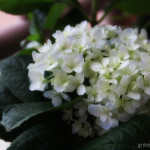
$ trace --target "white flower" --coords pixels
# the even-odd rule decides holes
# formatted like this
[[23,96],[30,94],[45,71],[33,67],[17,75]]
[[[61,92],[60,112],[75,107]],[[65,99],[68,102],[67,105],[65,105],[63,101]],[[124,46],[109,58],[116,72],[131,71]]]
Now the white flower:
[[42,73],[40,72],[32,71],[28,73],[29,79],[30,77],[31,83],[29,89],[32,91],[36,90],[39,91],[44,91],[45,88],[47,84],[45,83],[44,82],[44,77]]
[[93,71],[103,73],[101,74],[105,73],[105,71],[109,63],[109,58],[103,58],[102,61],[102,63],[97,62],[93,62],[91,65],[91,68]]
[[62,105],[64,101],[68,101],[78,97],[82,99],[77,103],[71,108],[64,111],[65,114],[63,118],[69,122],[67,123],[72,123],[72,132],[84,137],[91,136],[94,134],[103,133],[116,126],[118,126],[119,122],[127,122],[132,116],[144,113],[149,111],[148,105],[150,97],[150,43],[146,32],[143,28],[139,34],[137,29],[128,28],[123,30],[119,27],[115,26],[107,25],[91,27],[87,21],[84,21],[74,27],[67,25],[63,31],[57,31],[53,35],[55,40],[53,45],[49,39],[46,44],[38,48],[38,52],[33,52],[32,56],[34,63],[28,65],[29,74],[28,73],[31,84],[29,88],[33,91],[35,90],[44,91],[44,96],[47,98],[52,99],[52,104],[56,107]]
[[51,82],[54,87],[54,88],[57,92],[61,92],[66,91],[70,92],[74,90],[76,86],[75,87],[73,80],[74,82],[74,78],[71,76],[67,76],[67,72],[66,74],[63,70],[55,70],[55,74],[54,72],[55,78],[52,79]]
[[65,55],[63,58],[64,61],[62,67],[65,72],[72,73],[70,72],[74,71],[78,73],[82,72],[82,68],[84,63],[84,59],[82,55],[80,54],[74,53],[72,53],[68,55]]
[[105,42],[106,34],[104,28],[95,27],[92,29],[91,30],[89,34],[90,34],[91,44],[90,42],[90,47],[102,48],[104,46]]
[[46,42],[42,47],[39,48],[39,52],[42,53],[48,52],[52,50],[52,44],[50,40],[47,40],[47,44]]
[[96,122],[98,126],[102,126],[103,129],[108,130],[111,128],[113,128],[117,126],[118,126],[118,120],[114,118],[108,117],[107,118],[105,121],[102,121],[98,118],[97,117]]
[[51,99],[52,99],[52,104],[56,107],[61,105],[62,103],[62,98],[67,101],[70,101],[70,98],[67,94],[61,93],[56,92],[52,90],[48,91],[45,91],[43,95],[44,95],[44,97]]
[[123,32],[120,33],[120,38],[121,38],[126,41],[126,40],[130,40],[134,42],[137,38],[137,30],[136,29],[128,28],[126,29],[124,29]]
[[96,121],[98,126],[102,126],[105,130],[108,130],[112,127],[114,127],[118,125],[118,120],[113,118],[113,119],[111,118],[112,114],[111,110],[113,109],[113,104],[111,102],[107,102],[105,106],[99,105],[95,105],[91,104],[88,108],[89,113],[97,117]]

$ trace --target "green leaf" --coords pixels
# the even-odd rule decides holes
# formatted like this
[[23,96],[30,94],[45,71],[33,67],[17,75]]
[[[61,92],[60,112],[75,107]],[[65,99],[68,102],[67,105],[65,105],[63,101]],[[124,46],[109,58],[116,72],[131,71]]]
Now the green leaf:
[[29,103],[19,104],[8,106],[5,108],[3,114],[1,124],[6,127],[5,128],[8,132],[18,127],[23,123],[32,117],[33,117],[40,114],[47,112],[59,110],[71,108],[73,105],[79,101],[80,101],[81,98],[76,98],[78,99],[73,100],[62,105],[58,107],[53,107],[51,103],[52,102],[45,102]]
[[[0,115],[3,109],[6,105],[13,104],[19,102],[15,96],[5,87],[2,81],[1,76],[0,79]],[[1,119],[1,115],[0,117]]]
[[49,5],[52,2],[56,0],[26,0],[22,1],[18,0],[0,0],[0,9],[8,13],[17,14],[23,14],[33,11],[35,9],[45,5]]
[[148,143],[150,139],[150,134],[149,136],[150,130],[150,117],[142,116],[137,116],[131,119],[127,122],[109,131],[101,136],[90,141],[89,141],[79,148],[76,150],[137,150],[138,148],[138,144],[143,143]]
[[150,0],[118,0],[120,1],[116,0],[118,1],[115,6],[115,8],[117,8],[123,11],[134,14],[139,15],[149,15],[150,13],[150,8],[149,10],[150,4]]
[[37,49],[31,48],[26,48],[28,49],[24,49],[18,52],[19,55],[32,55],[32,52],[35,51],[37,52]]
[[15,128],[19,127],[22,123],[26,121],[30,118],[37,115],[47,111],[48,110],[52,107],[51,102],[38,102],[36,103],[29,103],[19,104],[7,106],[4,110],[1,123],[1,124],[6,127],[5,128],[8,132]]
[[66,6],[66,4],[64,3],[56,3],[54,4],[50,7],[50,9],[48,15],[46,19],[45,26],[45,28],[53,30],[54,29],[56,24],[58,20],[62,14],[62,13],[64,10]]
[[70,129],[69,131],[60,119],[59,121],[56,117],[55,119],[53,119],[49,122],[47,122],[33,126],[33,127],[25,131],[13,141],[11,145],[8,149],[9,150],[58,150],[62,149],[67,150],[74,150],[76,147],[80,138],[72,135]]
[[29,35],[26,39],[26,41],[41,41],[41,39],[40,34],[33,34]]
[[86,20],[85,16],[80,12],[79,12],[77,8],[73,8],[68,14],[63,17],[64,18],[59,19],[56,25],[54,30],[63,30],[66,25],[69,25],[74,26],[84,20]]
[[29,85],[28,72],[27,67],[29,63],[32,63],[32,57],[28,55],[17,55],[19,54],[12,56],[4,60],[1,64],[1,77],[5,86],[10,90],[13,95],[14,95],[20,100],[24,102],[31,102],[38,101],[42,101],[43,98],[42,93],[38,92],[33,92],[29,91]]

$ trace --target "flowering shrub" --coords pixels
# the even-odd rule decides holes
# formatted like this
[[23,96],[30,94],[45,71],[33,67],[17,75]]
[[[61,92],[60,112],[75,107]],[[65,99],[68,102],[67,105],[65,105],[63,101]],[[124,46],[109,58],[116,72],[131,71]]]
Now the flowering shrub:
[[28,65],[29,72],[28,75],[31,81],[30,88],[31,92],[36,90],[44,92],[44,97],[51,99],[54,107],[62,105],[66,101],[71,101],[72,96],[73,98],[81,97],[79,102],[77,103],[70,109],[63,110],[64,114],[63,118],[66,120],[71,121],[72,125],[72,132],[84,137],[91,136],[95,134],[101,134],[107,131],[111,128],[118,126],[119,122],[126,122],[133,116],[148,111],[147,104],[149,102],[150,94],[150,44],[148,40],[146,31],[143,28],[139,33],[138,29],[126,28],[128,29],[121,29],[120,27],[108,25],[101,26],[97,25],[92,28],[88,22],[84,21],[74,27],[67,25],[63,31],[57,31],[52,35],[56,42],[52,43],[49,39],[46,44],[38,49],[38,52],[33,51],[32,55],[34,62]]

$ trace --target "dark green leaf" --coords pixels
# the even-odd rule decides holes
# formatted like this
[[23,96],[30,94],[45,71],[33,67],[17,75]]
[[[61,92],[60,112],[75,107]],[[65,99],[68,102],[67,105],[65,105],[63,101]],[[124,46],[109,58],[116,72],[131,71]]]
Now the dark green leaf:
[[56,27],[55,25],[55,30],[59,30],[57,29],[62,30],[63,30],[66,25],[69,25],[74,26],[78,23],[79,23],[84,20],[86,20],[84,16],[81,12],[77,11],[79,10],[75,8],[73,8],[69,13],[62,18],[58,20]]
[[59,120],[56,117],[54,121],[54,119],[49,122],[43,123],[35,126],[29,129],[24,132],[19,136],[18,136],[8,149],[9,150],[58,150],[62,149],[67,150],[74,150],[76,147],[80,138],[72,135],[70,130],[67,130],[66,126]]
[[23,14],[33,11],[35,9],[45,5],[49,5],[52,2],[56,0],[26,0],[22,1],[18,0],[0,0],[0,9],[6,12],[14,14]]
[[59,110],[71,108],[73,105],[79,101],[80,101],[81,98],[76,98],[78,99],[73,100],[62,105],[58,107],[52,107],[52,106],[51,102],[45,102],[29,103],[19,104],[8,106],[5,108],[3,114],[1,124],[6,127],[4,128],[8,131],[10,131],[14,129],[15,128],[19,127],[22,123],[26,121],[32,117],[37,116],[35,115],[41,114],[46,112]]
[[150,8],[149,10],[150,4],[150,0],[118,0],[120,1],[116,0],[119,2],[115,5],[115,8],[117,8],[123,11],[134,14],[141,15],[150,15]]
[[137,150],[138,148],[138,144],[142,143],[146,143],[150,142],[150,117],[142,116],[136,116],[127,122],[109,131],[101,136],[90,141],[85,144],[78,149],[76,150]]
[[27,48],[29,49],[24,49],[19,52],[19,55],[32,55],[33,50],[34,51],[37,51],[37,49],[31,48]]
[[24,122],[28,120],[30,118],[37,115],[42,113],[48,110],[52,107],[51,102],[38,102],[36,103],[29,103],[19,104],[7,106],[4,110],[2,119],[1,124],[6,127],[4,128],[8,131],[9,131],[19,126]]
[[[0,114],[1,114],[3,109],[6,105],[13,104],[19,102],[15,96],[5,87],[2,81],[1,76],[0,79]],[[1,119],[1,115],[0,117]]]
[[66,5],[64,4],[66,3],[56,3],[54,4],[50,7],[50,9],[48,15],[46,19],[45,26],[45,28],[53,30],[58,20],[62,14],[62,12],[63,12]]
[[43,95],[42,97],[42,93],[38,92],[33,92],[29,91],[29,85],[28,72],[27,68],[28,64],[32,62],[32,60],[31,56],[27,55],[17,55],[19,54],[12,56],[4,60],[1,65],[1,73],[2,73],[1,77],[5,86],[10,90],[12,94],[16,96],[16,97],[24,102],[42,101]]
[[40,35],[41,34],[33,34],[29,35],[26,39],[26,41],[40,41],[41,40]]

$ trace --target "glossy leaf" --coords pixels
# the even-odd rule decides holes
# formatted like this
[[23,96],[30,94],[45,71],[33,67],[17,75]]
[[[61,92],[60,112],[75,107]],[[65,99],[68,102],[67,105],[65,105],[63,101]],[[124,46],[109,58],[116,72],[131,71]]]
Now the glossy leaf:
[[19,55],[32,55],[33,50],[34,51],[37,51],[37,49],[31,48],[26,48],[28,49],[24,49],[19,52]]
[[79,137],[76,137],[72,135],[70,130],[67,130],[66,125],[65,127],[64,123],[56,118],[48,122],[37,125],[25,131],[13,141],[11,145],[8,149],[9,150],[51,150],[58,150],[62,149],[69,150],[74,150],[80,139]]
[[49,12],[47,16],[45,24],[45,28],[53,30],[57,22],[61,15],[64,10],[65,6],[66,6],[65,3],[57,3],[53,4],[50,8]]
[[28,120],[30,118],[37,115],[42,113],[46,111],[51,107],[52,107],[51,103],[49,102],[40,102],[38,103],[29,103],[19,104],[8,106],[5,108],[3,114],[1,124],[6,127],[4,128],[8,131],[9,131],[19,126],[24,122]]
[[18,0],[0,0],[0,9],[6,12],[14,14],[23,14],[33,11],[35,9],[45,5],[49,5],[52,2],[56,0],[26,0],[22,1]]
[[[0,114],[1,114],[5,106],[11,104],[19,103],[19,102],[15,96],[5,87],[2,81],[1,76],[0,79]],[[0,117],[1,119],[1,115]]]
[[32,62],[32,60],[31,56],[27,55],[22,55],[22,56],[17,54],[17,55],[12,56],[4,60],[1,65],[1,77],[5,86],[10,90],[13,95],[14,95],[19,99],[24,102],[42,101],[43,98],[42,93],[38,92],[33,92],[29,91],[29,85],[28,72],[27,68],[28,64]]
[[8,131],[10,131],[18,127],[23,123],[32,117],[33,117],[40,114],[47,112],[59,110],[70,108],[82,98],[78,98],[69,102],[67,102],[62,105],[58,107],[53,107],[51,103],[52,102],[43,102],[29,103],[19,104],[7,106],[4,110],[1,123],[5,128]]
[[86,143],[78,149],[77,150],[116,150],[137,150],[138,148],[138,144],[142,143],[146,143],[149,142],[150,138],[150,134],[149,136],[150,130],[150,117],[142,116],[136,116],[127,122],[109,131],[101,136],[90,141]]

